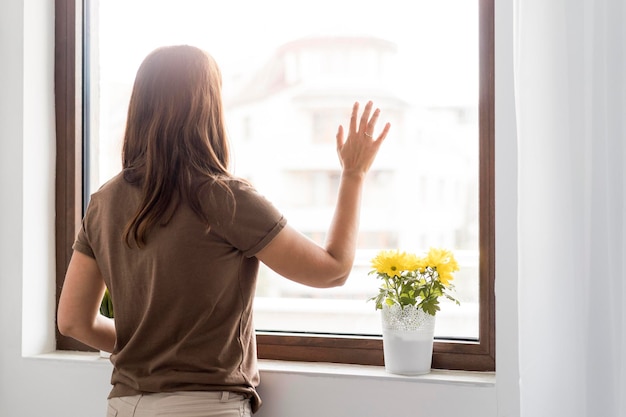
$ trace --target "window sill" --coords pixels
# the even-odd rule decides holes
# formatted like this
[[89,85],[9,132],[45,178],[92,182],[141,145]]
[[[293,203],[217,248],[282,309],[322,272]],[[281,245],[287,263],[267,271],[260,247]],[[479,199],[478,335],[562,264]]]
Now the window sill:
[[[415,376],[406,376],[390,374],[385,371],[384,367],[360,365],[328,363],[283,361],[262,359],[258,361],[260,373],[264,373],[321,376],[344,378],[356,378],[390,380],[412,383],[420,383],[454,385],[490,388],[495,386],[495,372],[482,372],[447,370],[436,369],[425,375]],[[76,362],[89,363],[98,366],[111,366],[109,359],[102,357],[96,352],[57,351],[27,357],[36,360],[47,360],[61,362]]]
[[273,373],[294,374],[318,376],[347,377],[356,377],[372,379],[391,380],[416,383],[433,383],[451,385],[460,385],[478,387],[495,387],[495,372],[483,372],[448,370],[433,369],[429,374],[414,376],[407,376],[391,374],[385,371],[384,367],[376,366],[329,363],[282,361],[261,359],[259,363],[259,368],[262,373]]
[[43,360],[57,362],[89,363],[104,366],[111,366],[109,359],[102,356],[97,352],[67,351],[58,350],[52,352],[33,355],[26,356],[27,359],[39,360]]

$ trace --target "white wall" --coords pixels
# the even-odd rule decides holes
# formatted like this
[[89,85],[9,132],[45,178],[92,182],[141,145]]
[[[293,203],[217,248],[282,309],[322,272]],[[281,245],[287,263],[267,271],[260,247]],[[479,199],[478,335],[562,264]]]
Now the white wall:
[[[2,0],[0,6],[0,211],[0,415],[27,417],[87,417],[104,415],[105,399],[109,386],[110,365],[103,360],[67,360],[59,355],[39,355],[53,350],[54,341],[54,149],[53,77],[54,61],[54,2],[47,0]],[[426,380],[409,380],[361,375],[357,372],[350,375],[304,373],[268,369],[263,371],[261,391],[265,404],[258,416],[377,416],[388,415],[436,416],[514,417],[519,415],[517,348],[516,197],[516,150],[513,111],[511,65],[511,0],[496,0],[497,40],[496,183],[497,269],[497,383],[480,385]],[[407,397],[414,406],[413,411],[407,411]]]

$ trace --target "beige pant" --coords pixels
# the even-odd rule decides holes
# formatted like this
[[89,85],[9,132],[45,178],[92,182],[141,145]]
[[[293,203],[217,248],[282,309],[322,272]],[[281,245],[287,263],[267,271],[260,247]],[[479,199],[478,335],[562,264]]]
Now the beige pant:
[[249,400],[242,395],[229,392],[194,392],[159,393],[153,394],[119,397],[108,400],[107,417],[155,417],[159,416],[168,417],[251,417]]

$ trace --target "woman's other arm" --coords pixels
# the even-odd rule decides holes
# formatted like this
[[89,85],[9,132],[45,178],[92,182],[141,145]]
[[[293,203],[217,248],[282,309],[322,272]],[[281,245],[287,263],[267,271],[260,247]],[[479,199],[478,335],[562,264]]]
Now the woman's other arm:
[[74,251],[68,268],[58,306],[57,323],[60,333],[73,338],[87,345],[97,349],[112,352],[116,339],[114,320],[99,314],[99,309],[105,290],[105,285],[96,261],[92,258],[78,251]]
[[282,276],[305,285],[323,288],[343,285],[348,277],[353,265],[358,231],[362,189],[367,174],[390,128],[389,122],[385,125],[381,133],[374,139],[373,135],[380,112],[379,108],[372,111],[374,105],[370,100],[365,107],[359,120],[359,103],[354,103],[347,138],[341,125],[336,135],[337,151],[342,167],[342,172],[334,215],[329,228],[325,245],[321,246],[288,225],[263,249],[257,255],[258,259]]

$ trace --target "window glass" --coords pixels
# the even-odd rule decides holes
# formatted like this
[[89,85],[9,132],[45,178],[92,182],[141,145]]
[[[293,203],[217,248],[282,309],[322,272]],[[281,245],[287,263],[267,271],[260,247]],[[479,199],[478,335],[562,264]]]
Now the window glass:
[[382,110],[381,120],[392,122],[392,129],[368,177],[364,194],[358,252],[352,275],[343,287],[332,289],[311,289],[282,278],[265,268],[261,268],[255,305],[255,322],[258,330],[371,335],[381,334],[378,315],[368,298],[375,295],[378,282],[369,272],[369,261],[379,249],[393,248],[420,253],[435,245],[453,250],[461,267],[455,281],[460,307],[444,302],[437,320],[436,337],[478,339],[478,155],[478,4],[467,0],[416,1],[388,0],[381,4],[349,0],[286,1],[227,0],[222,2],[201,0],[93,0],[88,2],[89,142],[89,182],[90,193],[119,171],[122,139],[129,96],[138,66],[146,55],[158,46],[185,43],[200,47],[212,54],[221,67],[228,128],[233,154],[233,173],[248,179],[284,213],[290,223],[322,244],[333,212],[340,172],[333,139],[338,125],[347,123],[353,101],[373,100]]

